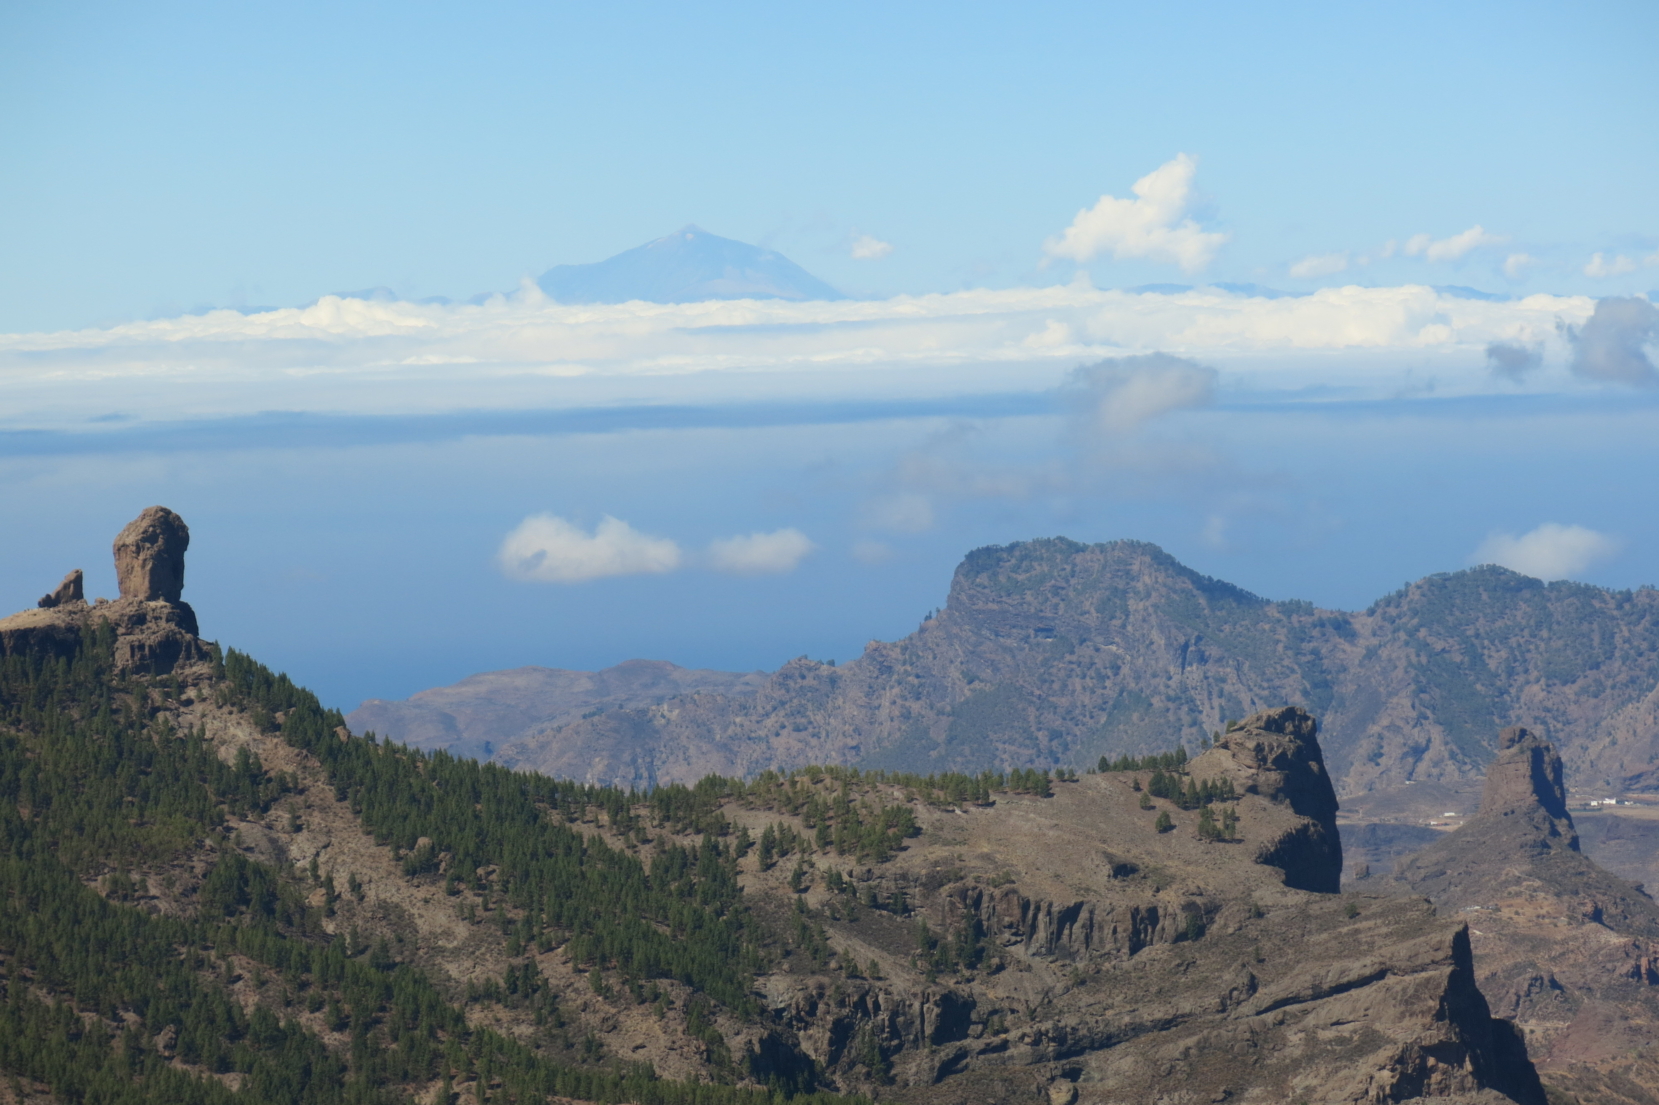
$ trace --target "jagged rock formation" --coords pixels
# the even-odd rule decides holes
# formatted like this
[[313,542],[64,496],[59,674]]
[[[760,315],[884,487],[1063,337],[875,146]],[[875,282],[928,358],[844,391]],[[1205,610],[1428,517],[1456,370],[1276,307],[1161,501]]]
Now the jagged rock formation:
[[208,661],[211,652],[199,638],[196,614],[181,598],[184,576],[184,555],[189,543],[189,530],[178,515],[163,507],[150,507],[126,526],[114,541],[114,557],[121,598],[113,602],[86,603],[81,569],[72,570],[56,590],[39,601],[38,608],[0,619],[0,656],[40,652],[63,657],[73,654],[85,633],[105,624],[114,632],[116,663],[122,670],[165,675],[180,666]]
[[1522,722],[1573,736],[1562,752],[1578,778],[1616,788],[1659,789],[1659,591],[1612,592],[1569,582],[1545,583],[1489,566],[1421,580],[1357,613],[1322,610],[1302,601],[1271,602],[1185,568],[1155,546],[1130,540],[1092,546],[1055,538],[976,550],[957,569],[946,607],[901,642],[871,642],[861,657],[838,667],[801,658],[784,665],[754,694],[701,693],[494,739],[500,763],[570,771],[589,781],[636,785],[815,763],[851,763],[922,771],[1093,763],[1100,754],[1145,753],[1184,739],[1190,747],[1229,720],[1275,703],[1300,703],[1324,719],[1323,739],[1337,793],[1347,795],[1406,784],[1479,780],[1501,727]]
[[1284,707],[1260,713],[1216,741],[1215,746],[1194,760],[1190,771],[1195,778],[1229,778],[1243,793],[1256,794],[1288,806],[1303,820],[1274,840],[1264,842],[1256,861],[1284,869],[1286,885],[1309,891],[1332,893],[1340,889],[1342,851],[1336,819],[1338,804],[1317,738],[1317,720],[1300,707]]
[[84,603],[84,581],[82,569],[75,569],[68,573],[58,587],[38,601],[37,606],[42,609],[50,609],[70,603]]
[[1478,813],[1464,825],[1398,865],[1397,882],[1472,921],[1481,987],[1501,1013],[1521,1025],[1548,1083],[1570,1094],[1582,1105],[1652,1105],[1659,1102],[1659,907],[1640,889],[1604,871],[1580,852],[1579,837],[1567,806],[1563,764],[1553,745],[1525,728],[1509,728],[1500,733],[1498,755],[1489,769]]

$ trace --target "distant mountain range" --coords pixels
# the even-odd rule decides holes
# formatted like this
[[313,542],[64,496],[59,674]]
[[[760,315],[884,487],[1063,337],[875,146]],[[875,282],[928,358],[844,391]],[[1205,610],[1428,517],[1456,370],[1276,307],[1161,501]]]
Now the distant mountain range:
[[691,224],[679,231],[596,263],[557,266],[542,274],[537,283],[546,295],[562,303],[616,303],[638,300],[666,303],[743,299],[836,300],[846,297],[779,253],[708,233]]
[[[573,718],[568,703],[525,725],[536,706],[523,704],[510,725],[493,726],[478,708],[457,730],[469,742],[490,741],[496,761],[587,781],[637,786],[823,762],[924,771],[1093,764],[1098,758],[1189,745],[1256,709],[1284,704],[1303,704],[1323,720],[1322,739],[1339,793],[1354,795],[1415,783],[1464,784],[1482,775],[1499,728],[1522,723],[1555,739],[1580,786],[1590,791],[1659,790],[1659,591],[1616,592],[1570,582],[1547,583],[1492,566],[1425,578],[1359,612],[1325,611],[1303,601],[1272,602],[1190,570],[1153,545],[1128,540],[1092,546],[1057,538],[976,550],[957,569],[947,606],[903,641],[871,643],[861,657],[841,667],[801,658],[759,682],[733,675],[731,686],[666,696],[662,685],[592,700]],[[456,740],[394,721],[390,706],[370,703],[351,717],[352,724],[433,748]]]

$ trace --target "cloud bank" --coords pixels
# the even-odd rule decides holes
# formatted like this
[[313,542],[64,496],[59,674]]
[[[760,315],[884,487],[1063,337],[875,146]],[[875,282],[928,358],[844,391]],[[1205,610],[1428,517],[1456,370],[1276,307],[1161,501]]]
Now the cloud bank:
[[[1580,348],[1598,348],[1592,298],[1539,295],[1499,302],[1463,298],[1422,286],[1324,288],[1307,295],[1270,298],[1205,287],[1166,293],[1095,289],[1085,281],[1065,285],[830,302],[745,301],[567,306],[551,302],[532,285],[477,305],[446,305],[325,297],[313,306],[242,315],[232,310],[68,332],[0,335],[0,429],[80,427],[109,415],[161,421],[274,411],[393,414],[642,401],[696,377],[699,396],[715,394],[724,378],[731,394],[754,395],[763,374],[774,394],[860,394],[901,386],[928,393],[1052,388],[1077,364],[1161,350],[1246,374],[1252,388],[1371,388],[1378,394],[1398,394],[1403,372],[1381,354],[1409,354],[1412,364],[1432,366],[1440,395],[1491,387],[1483,353],[1493,341],[1546,346],[1568,361],[1570,335],[1584,327]],[[1573,384],[1573,376],[1530,375],[1528,386]],[[1588,352],[1581,380],[1597,379],[1599,360]],[[1379,354],[1335,359],[1329,353]]]
[[519,581],[575,584],[607,577],[672,572],[681,565],[681,550],[675,541],[645,535],[619,519],[606,515],[591,534],[563,518],[547,514],[529,516],[505,538],[498,554],[498,564],[508,577]]
[[1595,564],[1617,554],[1623,545],[1615,538],[1581,526],[1546,523],[1520,536],[1500,532],[1491,534],[1476,551],[1472,559],[1477,563],[1497,564],[1523,574],[1546,580],[1556,580],[1576,576]]
[[1202,272],[1229,235],[1206,231],[1185,214],[1191,198],[1196,161],[1184,153],[1133,183],[1134,200],[1102,195],[1093,207],[1081,210],[1062,234],[1046,242],[1045,249],[1050,256],[1085,263],[1107,252],[1118,258],[1141,258],[1177,264],[1186,273]]

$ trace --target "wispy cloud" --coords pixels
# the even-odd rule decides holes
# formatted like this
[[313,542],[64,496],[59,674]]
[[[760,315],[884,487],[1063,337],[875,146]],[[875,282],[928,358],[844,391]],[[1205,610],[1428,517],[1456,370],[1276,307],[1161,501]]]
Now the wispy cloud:
[[1515,280],[1522,278],[1528,270],[1538,265],[1538,260],[1525,252],[1517,252],[1509,255],[1503,263],[1502,269],[1506,277]]
[[775,531],[751,533],[713,541],[709,549],[710,565],[717,570],[739,575],[780,574],[793,571],[817,546],[798,529],[786,528]]
[[1609,297],[1597,301],[1593,315],[1582,326],[1565,328],[1573,348],[1572,371],[1581,377],[1602,383],[1613,383],[1636,387],[1652,387],[1659,384],[1659,376],[1646,348],[1659,337],[1659,308],[1641,297]]
[[1478,224],[1458,234],[1438,240],[1425,233],[1414,235],[1405,242],[1401,252],[1408,256],[1420,256],[1431,262],[1438,262],[1459,260],[1475,249],[1504,243],[1507,238],[1491,234]]
[[498,564],[508,577],[519,581],[574,584],[612,576],[667,573],[679,568],[682,558],[679,546],[673,540],[645,535],[619,519],[606,515],[591,534],[561,517],[543,514],[528,517],[505,538],[498,554]]
[[886,257],[892,253],[894,248],[890,242],[884,241],[873,236],[866,234],[856,238],[851,245],[850,254],[853,259],[862,260],[878,260]]
[[1501,532],[1492,533],[1473,554],[1472,562],[1497,564],[1546,581],[1573,577],[1622,550],[1622,542],[1616,538],[1581,526],[1545,523],[1520,536]]
[[1289,275],[1298,279],[1309,279],[1332,275],[1346,270],[1349,265],[1349,258],[1346,252],[1333,253],[1307,256],[1289,267]]
[[1637,270],[1638,264],[1635,260],[1627,256],[1618,254],[1608,257],[1601,252],[1595,252],[1582,270],[1586,276],[1593,278],[1608,278],[1628,274]]
[[1228,239],[1228,234],[1204,231],[1186,212],[1192,195],[1192,181],[1196,171],[1195,159],[1184,153],[1133,183],[1134,200],[1103,194],[1092,208],[1081,209],[1063,233],[1044,244],[1049,256],[1085,263],[1107,252],[1117,258],[1141,258],[1177,264],[1187,273],[1202,271]]

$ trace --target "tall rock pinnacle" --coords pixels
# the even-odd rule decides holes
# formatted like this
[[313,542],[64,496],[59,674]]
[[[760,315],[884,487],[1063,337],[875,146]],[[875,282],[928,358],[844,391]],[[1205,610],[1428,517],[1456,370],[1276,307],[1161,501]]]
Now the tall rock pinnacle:
[[189,544],[189,530],[180,516],[165,507],[155,506],[146,509],[120,532],[113,545],[120,598],[175,603],[180,602],[184,580],[184,556]]

